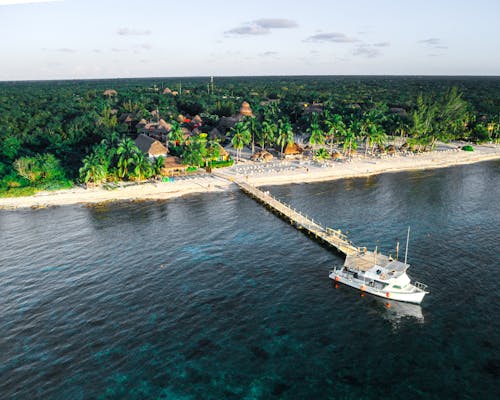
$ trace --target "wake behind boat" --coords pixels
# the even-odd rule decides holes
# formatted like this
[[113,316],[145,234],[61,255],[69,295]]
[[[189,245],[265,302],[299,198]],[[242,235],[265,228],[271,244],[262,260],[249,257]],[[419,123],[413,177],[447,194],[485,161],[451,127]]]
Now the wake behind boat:
[[335,281],[342,283],[360,290],[377,296],[410,303],[420,304],[427,293],[426,289],[428,285],[418,282],[412,283],[406,272],[410,265],[406,263],[409,237],[409,229],[408,232],[407,245],[404,263],[382,254],[377,254],[376,250],[372,252],[365,251],[347,255],[344,265],[330,272],[329,277]]

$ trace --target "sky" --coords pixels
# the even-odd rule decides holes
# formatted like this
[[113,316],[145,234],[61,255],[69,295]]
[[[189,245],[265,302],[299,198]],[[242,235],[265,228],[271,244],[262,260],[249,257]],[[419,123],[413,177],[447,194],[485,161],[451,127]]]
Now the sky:
[[90,79],[99,78],[207,76],[302,75],[500,75],[500,0],[418,0],[255,0],[251,1],[199,0],[180,1],[126,0],[0,0],[0,80]]

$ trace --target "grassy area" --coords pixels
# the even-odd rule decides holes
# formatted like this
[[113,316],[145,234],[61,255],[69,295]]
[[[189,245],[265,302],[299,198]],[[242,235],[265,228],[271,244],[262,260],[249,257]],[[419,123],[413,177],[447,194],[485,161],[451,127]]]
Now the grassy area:
[[35,194],[40,191],[51,191],[55,190],[68,189],[73,187],[74,183],[69,180],[65,180],[61,181],[57,181],[46,183],[39,185],[33,186],[25,185],[27,186],[22,186],[0,187],[0,197],[8,198],[15,197],[19,197],[30,196]]

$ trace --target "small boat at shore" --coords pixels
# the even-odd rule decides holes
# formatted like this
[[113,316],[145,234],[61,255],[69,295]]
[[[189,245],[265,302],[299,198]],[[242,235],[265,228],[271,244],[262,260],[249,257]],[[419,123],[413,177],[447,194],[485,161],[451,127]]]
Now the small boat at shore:
[[382,254],[377,254],[376,250],[373,252],[365,251],[353,254],[347,255],[344,265],[336,268],[330,272],[329,277],[336,282],[342,283],[367,293],[393,300],[417,304],[421,303],[425,295],[429,293],[425,284],[418,282],[412,283],[406,272],[410,265],[406,263],[409,237],[409,229],[408,232],[407,245],[404,263]]

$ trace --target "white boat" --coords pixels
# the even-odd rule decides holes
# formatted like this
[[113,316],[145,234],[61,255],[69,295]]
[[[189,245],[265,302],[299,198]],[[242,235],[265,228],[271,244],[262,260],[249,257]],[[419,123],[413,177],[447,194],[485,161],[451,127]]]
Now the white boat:
[[408,231],[407,245],[404,263],[382,254],[377,254],[376,249],[374,252],[364,251],[349,255],[347,255],[344,265],[335,269],[330,272],[329,277],[337,282],[342,283],[367,293],[393,300],[417,304],[421,303],[425,295],[430,293],[426,291],[427,286],[419,282],[412,283],[406,272],[410,265],[406,263],[409,235]]

